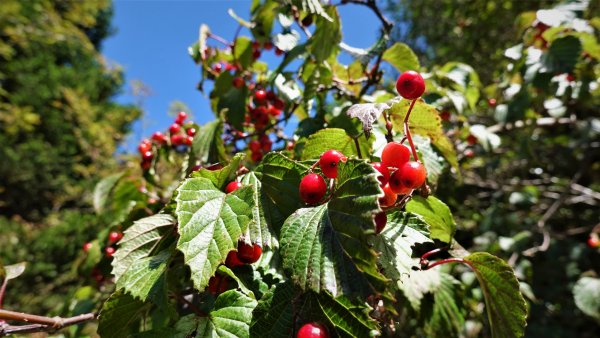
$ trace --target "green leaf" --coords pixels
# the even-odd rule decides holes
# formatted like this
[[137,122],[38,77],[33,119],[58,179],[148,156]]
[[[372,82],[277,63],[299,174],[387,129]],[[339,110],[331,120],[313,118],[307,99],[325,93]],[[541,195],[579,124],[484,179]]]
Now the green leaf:
[[318,292],[324,290],[336,295],[340,294],[365,296],[383,288],[385,278],[377,271],[376,254],[369,246],[367,240],[374,231],[373,215],[380,211],[377,200],[381,193],[374,169],[366,161],[350,160],[339,165],[337,183],[331,200],[325,204],[315,207],[299,209],[286,220],[281,230],[281,254],[283,258],[283,267],[287,274],[304,290],[308,289]]
[[[456,153],[452,144],[443,131],[438,111],[432,106],[427,104],[419,99],[414,106],[409,119],[411,133],[429,137],[432,143],[450,164],[453,168],[458,168]],[[403,99],[393,103],[389,111],[390,112],[394,130],[404,133],[404,127],[403,122],[410,104],[410,100]]]
[[252,55],[253,53],[252,40],[246,37],[238,37],[235,42],[234,55],[234,59],[238,61],[243,69],[248,69],[254,60]]
[[216,189],[211,181],[205,178],[195,177],[185,180],[177,190],[177,195],[175,199],[177,206],[175,212],[178,220],[180,237],[176,247],[183,253],[185,262],[190,267],[192,280],[197,290],[203,290],[215,272],[219,264],[223,263],[228,253],[237,247],[238,238],[246,229],[252,218],[252,187],[241,188],[229,194]]
[[277,12],[276,10],[279,5],[276,1],[267,1],[262,4],[256,9],[252,18],[253,25],[251,29],[252,33],[256,40],[261,41],[268,39],[270,37],[274,22]]
[[166,276],[165,272],[168,264],[173,254],[173,250],[165,250],[154,256],[147,257],[134,261],[117,282],[117,289],[123,289],[134,297],[144,302],[151,300],[157,305],[166,300]]
[[289,215],[302,206],[299,193],[299,185],[303,175],[306,173],[309,167],[292,160],[281,154],[282,153],[271,152],[264,157],[260,165],[256,170],[262,183],[262,188],[265,195],[263,206],[266,218],[271,226],[278,228]]
[[404,72],[410,70],[419,71],[420,65],[418,58],[411,48],[407,45],[401,42],[397,42],[393,45],[383,53],[382,59],[388,62],[393,66],[400,72]]
[[523,337],[526,324],[527,310],[526,303],[519,289],[519,283],[512,268],[501,259],[488,253],[480,252],[476,252],[464,257],[465,262],[473,269],[479,281],[485,300],[488,316],[493,338],[502,338]]
[[324,9],[319,0],[296,0],[295,3],[301,2],[301,6],[302,10],[306,11],[313,14],[316,14],[329,21],[333,21],[335,19],[332,19],[328,12]]
[[253,243],[262,243],[263,246],[271,246],[271,233],[264,215],[264,213],[261,201],[262,197],[262,184],[254,172],[248,172],[243,178],[241,182],[243,185],[252,187],[252,210],[253,220],[249,225],[249,240]]
[[582,47],[581,41],[577,37],[571,36],[564,36],[566,37],[559,38],[553,41],[543,59],[544,65],[548,68],[548,72],[559,73],[572,73],[578,60],[581,55]]
[[204,168],[199,169],[191,174],[191,177],[196,178],[205,178],[212,182],[214,186],[218,189],[223,191],[228,183],[234,181],[237,175],[236,173],[240,167],[241,163],[245,156],[245,154],[241,153],[237,153],[232,159],[229,164],[221,169],[217,170],[211,170]]
[[103,305],[98,318],[99,322],[98,329],[98,334],[103,337],[114,338],[128,337],[134,328],[134,325],[149,308],[149,303],[144,303],[133,298],[132,296],[119,291],[112,294],[109,298]]
[[585,314],[594,318],[600,321],[600,279],[589,277],[583,277],[578,280],[573,289],[574,298],[576,306]]
[[215,302],[214,306],[207,317],[198,318],[197,337],[250,337],[249,329],[252,318],[252,312],[258,303],[255,300],[235,290],[229,290],[219,295]]
[[426,137],[422,137],[416,134],[413,138],[415,145],[419,150],[420,156],[419,156],[424,165],[426,169],[427,175],[427,180],[429,183],[436,184],[446,165],[444,159],[436,152],[432,149],[430,139]]
[[209,164],[228,161],[228,159],[226,150],[221,135],[223,131],[223,125],[221,120],[215,120],[208,123],[199,128],[194,139],[190,153],[189,168],[191,168],[199,162],[201,164]]
[[373,310],[364,304],[354,304],[347,298],[343,296],[334,298],[326,292],[317,296],[317,301],[322,311],[331,326],[335,327],[336,331],[342,336],[359,337],[371,337],[379,335],[379,323],[368,315]]
[[433,301],[431,314],[427,321],[425,328],[428,337],[436,338],[455,337],[460,336],[459,334],[464,329],[465,321],[464,315],[465,309],[461,305],[462,300],[460,292],[461,288],[460,282],[450,275],[445,273],[440,273],[440,283],[436,289],[432,292],[433,296]]
[[123,238],[119,243],[119,249],[114,253],[112,264],[113,268],[112,273],[115,277],[115,281],[118,283],[123,274],[136,262],[149,256],[159,240],[170,230],[172,229],[175,223],[175,219],[171,216],[166,214],[158,214],[138,220],[134,222],[132,226],[125,230]]
[[[342,38],[341,25],[336,6],[330,6],[325,10],[329,18],[322,16],[318,17],[316,21],[316,28],[314,34],[311,38],[309,47],[311,53],[315,58],[318,63],[320,63],[326,60],[332,55],[334,51],[338,49],[338,45]],[[318,0],[313,2],[318,3]]]
[[[333,128],[329,128],[327,129],[323,129],[311,135],[306,142],[301,156],[301,160],[318,159],[323,152],[333,149],[339,151],[346,156],[351,157],[359,156],[354,139],[349,136],[343,129]],[[358,139],[358,143],[362,156],[368,156],[372,153],[371,143],[363,137]]]
[[248,96],[248,90],[246,86],[242,86],[241,88],[232,87],[219,98],[217,108],[218,113],[225,110],[226,121],[239,130],[243,130],[243,123],[245,118],[246,108],[246,100]]
[[286,282],[275,286],[261,298],[253,312],[252,321],[250,328],[250,332],[251,336],[256,337],[285,338],[290,337],[294,322],[295,311],[293,302],[295,295],[294,288],[292,283]]
[[185,338],[194,337],[193,333],[197,330],[198,324],[198,318],[195,314],[191,314],[180,318],[174,326],[175,327],[165,327],[139,333],[134,335],[134,337],[139,338],[162,338],[166,337],[173,338]]
[[99,214],[103,211],[106,206],[108,197],[120,179],[124,176],[125,172],[116,174],[110,175],[104,178],[96,184],[93,195],[93,202],[94,208],[97,214]]
[[437,239],[446,243],[450,243],[456,230],[456,224],[448,206],[438,199],[432,196],[425,198],[418,196],[413,196],[412,200],[406,205],[406,211],[414,213],[420,216],[425,222],[429,226],[430,236],[433,239]]

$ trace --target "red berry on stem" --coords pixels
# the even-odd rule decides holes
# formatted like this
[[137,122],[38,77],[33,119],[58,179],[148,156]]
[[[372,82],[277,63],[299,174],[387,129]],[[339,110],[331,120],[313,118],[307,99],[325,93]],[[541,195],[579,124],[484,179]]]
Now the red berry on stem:
[[153,151],[147,151],[143,153],[142,156],[143,161],[148,161],[152,160],[153,156],[154,156],[152,152]]
[[276,47],[275,50],[275,54],[276,56],[280,56],[280,55],[284,54],[284,51]]
[[343,154],[335,150],[328,150],[321,155],[319,161],[319,165],[324,175],[328,178],[336,178],[338,173],[338,164],[340,161],[344,162],[348,159]]
[[260,151],[253,152],[251,153],[251,157],[252,161],[256,162],[260,161],[263,157],[263,153],[259,150]]
[[183,112],[179,112],[176,118],[175,122],[180,125],[187,119],[187,113],[182,111]]
[[152,140],[158,143],[166,143],[167,139],[165,135],[161,132],[155,132],[152,136]]
[[106,257],[112,257],[116,250],[114,249],[116,248],[110,247],[106,247],[105,249],[105,253]]
[[266,99],[267,98],[267,94],[265,90],[260,89],[260,90],[255,91],[254,96],[255,101],[258,102],[264,102]]
[[191,146],[193,143],[193,138],[194,140],[193,136],[188,136],[184,138],[184,143],[189,146]]
[[260,49],[261,46],[260,42],[256,41],[253,41],[252,44],[252,48],[256,50],[256,49]]
[[149,170],[151,168],[152,164],[150,161],[142,161],[141,164],[141,168],[145,171]]
[[94,245],[90,242],[88,242],[84,244],[83,247],[84,252],[88,252],[92,247]]
[[214,65],[213,64],[213,69],[216,73],[220,73],[223,69],[223,68],[222,64],[218,63]]
[[271,50],[273,47],[273,43],[270,41],[268,41],[264,43],[263,48],[266,50]]
[[383,189],[384,195],[383,197],[379,198],[379,202],[382,207],[389,207],[394,205],[397,199],[397,195],[390,186],[391,185],[387,184],[381,189]]
[[325,327],[315,322],[311,322],[303,325],[298,331],[296,337],[299,338],[329,338],[329,335]]
[[400,170],[396,170],[390,177],[389,183],[388,183],[392,191],[396,193],[396,194],[403,195],[409,194],[412,190],[411,188],[406,186],[402,181]]
[[244,185],[241,183],[236,181],[232,181],[234,182],[231,182],[226,186],[225,191],[226,193],[230,193],[242,187]]
[[383,149],[381,158],[382,162],[385,166],[398,168],[408,162],[410,158],[410,149],[406,146],[398,142],[390,142]]
[[180,124],[174,123],[169,128],[169,132],[172,134],[177,134],[181,129],[181,128]]
[[184,137],[184,136],[180,134],[176,134],[171,136],[171,143],[176,146],[176,145],[180,145],[184,143],[185,142]]
[[281,115],[282,111],[274,106],[270,106],[268,112],[271,116],[277,117]]
[[113,243],[116,242],[122,238],[122,233],[115,231],[111,232],[110,232],[108,237],[109,241],[109,242]]
[[249,244],[242,240],[238,241],[237,255],[238,259],[242,262],[247,264],[251,264],[256,262],[259,260],[262,253],[262,247],[257,244]]
[[424,166],[419,162],[414,161],[410,161],[405,164],[398,170],[402,184],[406,187],[413,189],[417,189],[425,182],[426,178],[426,170]]
[[300,183],[299,189],[302,200],[306,203],[311,204],[315,204],[321,200],[325,194],[327,189],[325,181],[320,175],[312,173],[307,175],[303,177]]
[[390,177],[390,173],[387,167],[387,166],[380,162],[372,162],[372,167],[378,171],[380,175],[379,174],[377,178],[379,181],[381,186],[385,186],[388,182]]
[[385,212],[381,212],[377,214],[376,214],[374,219],[375,221],[375,226],[376,224],[375,230],[376,234],[379,234],[384,228],[387,222],[387,216]]
[[403,98],[410,99],[415,99],[421,97],[425,90],[425,83],[423,78],[418,72],[412,71],[406,71],[399,76],[396,83],[396,88],[398,92]]
[[467,140],[468,144],[471,145],[475,145],[478,141],[478,140],[474,135],[470,134],[469,135],[466,140]]
[[188,136],[193,136],[191,137],[195,136],[196,132],[196,129],[194,128],[190,128],[186,130],[186,132]]
[[237,251],[233,250],[229,252],[226,259],[225,264],[228,268],[232,268],[238,266],[244,265],[244,263],[239,260],[238,257]]
[[209,279],[209,283],[206,290],[215,295],[225,292],[228,288],[228,281],[227,276],[223,276],[218,274]]
[[493,98],[490,98],[488,101],[489,108],[490,107],[495,107],[497,104],[497,100]]
[[271,151],[273,142],[271,140],[268,136],[264,134],[260,136],[260,140],[261,148],[263,152],[267,152]]
[[587,242],[588,246],[592,248],[596,248],[600,246],[600,239],[596,236],[590,235]]
[[277,98],[273,100],[273,106],[278,109],[281,110],[283,110],[285,107],[285,102],[282,100],[278,98]]
[[253,140],[249,142],[248,147],[252,152],[257,152],[261,150],[261,143],[257,140]]
[[254,49],[252,55],[253,59],[257,59],[260,58],[261,54],[261,51],[258,49]]
[[145,152],[150,151],[152,146],[151,145],[150,141],[146,140],[143,140],[139,145],[138,147],[138,151],[142,154],[147,153]]

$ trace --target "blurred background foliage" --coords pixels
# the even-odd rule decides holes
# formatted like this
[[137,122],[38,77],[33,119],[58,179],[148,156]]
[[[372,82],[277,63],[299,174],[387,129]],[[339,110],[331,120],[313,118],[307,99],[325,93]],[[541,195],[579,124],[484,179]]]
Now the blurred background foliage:
[[[411,45],[428,72],[426,100],[443,111],[444,128],[458,150],[460,174],[445,168],[434,193],[450,205],[459,225],[456,240],[468,249],[488,251],[505,259],[515,268],[531,307],[526,337],[597,337],[598,319],[584,313],[575,301],[574,290],[583,276],[596,278],[600,268],[599,251],[586,245],[590,232],[600,233],[600,119],[599,56],[600,7],[598,2],[568,2],[565,8],[574,15],[554,24],[541,22],[535,11],[557,5],[559,1],[410,0],[388,1],[386,13],[397,22],[393,39]],[[118,165],[113,153],[141,111],[134,107],[117,105],[110,100],[122,87],[122,74],[118,67],[106,64],[99,52],[102,40],[110,33],[110,1],[31,1],[5,0],[0,7],[0,258],[6,264],[29,261],[25,275],[11,282],[5,303],[12,308],[31,312],[59,314],[71,311],[68,304],[77,287],[91,283],[89,273],[84,280],[72,267],[80,254],[82,244],[117,225],[92,214],[91,192],[94,184]],[[466,288],[469,319],[462,335],[468,337],[484,337],[482,297],[477,288]],[[457,266],[455,272],[465,284],[475,286],[472,274]],[[408,320],[406,336],[424,334],[416,324],[413,328]],[[136,188],[130,181],[127,190]]]

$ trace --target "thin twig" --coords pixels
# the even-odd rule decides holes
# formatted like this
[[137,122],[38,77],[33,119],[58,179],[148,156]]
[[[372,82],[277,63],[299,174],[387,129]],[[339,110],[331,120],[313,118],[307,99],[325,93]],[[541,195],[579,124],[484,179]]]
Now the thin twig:
[[75,325],[96,319],[97,313],[88,313],[68,318],[56,317],[48,317],[29,314],[5,310],[0,309],[0,319],[7,320],[11,320],[30,323],[35,323],[30,325],[17,326],[13,325],[4,326],[0,326],[0,336],[4,336],[16,333],[23,333],[42,332],[58,330],[68,326]]

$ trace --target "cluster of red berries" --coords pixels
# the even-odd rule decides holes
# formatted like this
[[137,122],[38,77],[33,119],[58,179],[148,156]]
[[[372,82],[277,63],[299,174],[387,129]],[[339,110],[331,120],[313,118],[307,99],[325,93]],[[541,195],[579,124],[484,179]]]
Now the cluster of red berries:
[[[321,175],[311,172],[312,168],[310,169],[308,174],[303,177],[300,183],[299,189],[301,198],[305,203],[313,205],[319,203],[325,195],[327,190],[327,186],[324,179]],[[328,150],[321,155],[319,160],[313,167],[317,165],[319,166],[323,175],[329,179],[333,179],[337,178],[339,162],[347,162],[347,157],[335,150]]]
[[251,159],[256,162],[261,160],[264,154],[272,150],[272,142],[268,135],[264,133],[266,128],[276,119],[281,115],[285,105],[284,101],[279,98],[273,91],[266,91],[262,89],[258,89],[253,94],[251,102],[247,107],[248,113],[245,118],[244,126],[253,126],[258,138],[252,140],[248,143],[248,147],[251,152]]
[[141,155],[142,159],[140,164],[143,170],[148,171],[152,164],[155,154],[153,150],[153,145],[157,148],[165,145],[169,145],[176,148],[183,146],[187,148],[192,145],[194,137],[196,133],[193,122],[184,123],[188,115],[184,112],[179,112],[173,124],[170,126],[167,134],[158,131],[153,134],[150,139],[145,139],[141,141],[138,147],[138,150]]
[[274,46],[272,42],[271,41],[267,41],[261,44],[260,42],[256,41],[252,42],[252,47],[253,51],[252,55],[255,60],[261,57],[262,51],[263,50],[269,51],[275,48],[275,55],[279,56],[285,53],[280,49]]
[[[123,235],[123,233],[119,231],[113,231],[109,233],[108,238],[108,244],[105,248],[104,250],[105,254],[106,257],[111,258],[115,252],[116,250],[115,245],[118,241],[122,239]],[[94,245],[90,242],[88,242],[83,245],[83,248],[84,252],[88,252],[92,247]]]
[[600,236],[596,233],[591,233],[589,236],[587,243],[589,247],[594,248],[600,248]]

